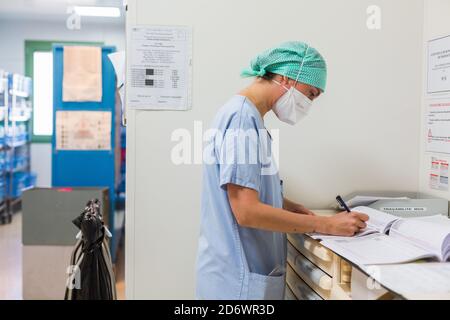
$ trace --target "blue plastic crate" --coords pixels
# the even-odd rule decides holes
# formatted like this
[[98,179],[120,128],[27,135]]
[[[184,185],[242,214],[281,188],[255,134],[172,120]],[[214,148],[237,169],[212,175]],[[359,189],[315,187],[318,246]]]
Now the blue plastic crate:
[[[13,174],[12,186],[12,190],[11,191],[10,189],[8,193],[11,198],[16,198],[21,196],[24,189],[30,188],[35,186],[36,182],[36,174],[32,172],[17,172]],[[6,181],[8,190],[10,188],[10,177],[8,174]]]
[[24,146],[26,145],[15,148],[15,155],[17,156],[21,156],[25,157],[28,156],[28,149]]
[[0,203],[4,201],[6,198],[6,193],[5,182],[4,180],[0,180]]
[[3,147],[5,144],[5,132],[4,127],[2,124],[0,127],[0,147]]
[[[17,172],[12,175],[12,186],[11,185],[10,181],[11,177],[10,175],[8,175],[6,181],[8,188],[8,193],[11,198],[16,198],[21,196],[22,192],[26,187],[27,175],[29,174],[22,172]],[[10,187],[11,187],[13,188],[11,190]]]
[[9,170],[18,170],[26,168],[28,164],[29,160],[28,156],[20,155],[16,155],[14,158],[13,162],[11,162],[11,159],[6,159],[5,164],[6,169]]
[[[21,123],[22,124],[16,124],[14,128],[11,127],[8,131],[5,132],[5,143],[11,146],[15,146],[23,144],[28,140],[28,137],[27,128],[25,124]],[[13,130],[14,132],[14,140],[13,137]]]
[[36,173],[32,172],[28,172],[26,179],[26,188],[31,188],[35,186],[36,184],[37,177]]
[[20,135],[16,135],[14,139],[10,136],[6,136],[6,144],[10,146],[18,146],[23,145],[25,144],[27,140],[26,135],[22,134]]
[[0,173],[6,170],[7,166],[7,161],[6,152],[2,151],[0,151]]

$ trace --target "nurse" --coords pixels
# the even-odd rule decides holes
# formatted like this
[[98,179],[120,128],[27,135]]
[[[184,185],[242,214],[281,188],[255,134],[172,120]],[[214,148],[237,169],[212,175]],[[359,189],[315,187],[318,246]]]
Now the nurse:
[[270,149],[271,138],[264,126],[264,116],[271,110],[281,121],[293,125],[307,115],[313,101],[325,91],[326,77],[326,63],[318,51],[302,42],[287,42],[261,53],[252,61],[249,69],[243,71],[241,75],[255,77],[253,83],[231,98],[218,112],[213,122],[208,148],[210,161],[205,162],[203,170],[203,185],[201,211],[201,223],[197,261],[197,277],[196,296],[200,299],[284,299],[286,253],[286,233],[297,233],[318,232],[349,237],[365,227],[368,216],[355,212],[350,213],[342,212],[331,217],[316,216],[313,212],[302,205],[283,197],[282,186]]

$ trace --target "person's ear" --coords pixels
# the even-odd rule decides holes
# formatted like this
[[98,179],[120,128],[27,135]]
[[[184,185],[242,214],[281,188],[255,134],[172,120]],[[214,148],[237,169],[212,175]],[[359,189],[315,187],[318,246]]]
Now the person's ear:
[[287,78],[289,77],[283,76],[282,75],[280,83],[287,87],[289,87],[289,80],[291,79]]

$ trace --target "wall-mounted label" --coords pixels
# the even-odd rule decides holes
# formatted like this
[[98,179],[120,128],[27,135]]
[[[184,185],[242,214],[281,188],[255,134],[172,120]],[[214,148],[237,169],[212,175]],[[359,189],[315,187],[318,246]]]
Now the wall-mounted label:
[[432,40],[428,42],[428,74],[427,76],[428,90],[427,90],[429,94],[433,93],[450,92],[450,36]]
[[130,35],[129,69],[127,70],[128,84],[127,101],[130,108],[153,110],[185,110],[191,108],[191,80],[192,58],[191,28],[184,26],[135,26],[131,28]]
[[429,176],[429,188],[436,190],[447,191],[449,187],[449,180],[448,182],[449,174],[449,164],[447,160],[439,159],[432,156],[431,160]]
[[382,211],[401,212],[422,212],[427,210],[427,208],[425,207],[383,207],[379,209]]
[[450,97],[445,99],[435,99],[427,101],[426,124],[425,136],[426,142],[426,151],[429,152],[443,153],[450,154]]

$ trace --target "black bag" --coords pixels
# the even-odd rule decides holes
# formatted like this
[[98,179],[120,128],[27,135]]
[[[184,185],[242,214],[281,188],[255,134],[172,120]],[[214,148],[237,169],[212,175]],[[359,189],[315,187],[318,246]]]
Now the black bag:
[[72,253],[70,264],[70,275],[66,284],[65,300],[116,300],[116,293],[115,278],[112,266],[112,262],[107,237],[111,235],[104,225],[102,216],[100,212],[100,203],[98,199],[89,201],[81,214],[72,222],[81,230],[81,238],[79,238]]

